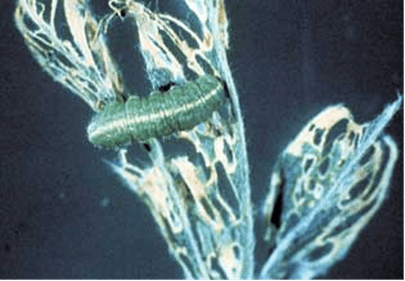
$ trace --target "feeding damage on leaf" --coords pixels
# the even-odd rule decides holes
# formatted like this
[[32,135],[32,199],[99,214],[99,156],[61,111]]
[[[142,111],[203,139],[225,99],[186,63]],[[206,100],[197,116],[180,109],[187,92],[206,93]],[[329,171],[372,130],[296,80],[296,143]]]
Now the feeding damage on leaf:
[[[394,165],[398,155],[397,147],[389,136],[382,134],[383,129],[403,101],[400,97],[396,102],[386,108],[383,113],[372,122],[361,125],[355,123],[349,110],[341,105],[328,107],[311,120],[280,156],[273,172],[268,196],[263,209],[265,219],[266,231],[265,236],[272,248],[276,247],[262,272],[262,277],[285,278],[310,278],[323,273],[335,262],[343,258],[359,233],[378,210],[386,196]],[[281,226],[272,225],[276,199],[282,197]]]

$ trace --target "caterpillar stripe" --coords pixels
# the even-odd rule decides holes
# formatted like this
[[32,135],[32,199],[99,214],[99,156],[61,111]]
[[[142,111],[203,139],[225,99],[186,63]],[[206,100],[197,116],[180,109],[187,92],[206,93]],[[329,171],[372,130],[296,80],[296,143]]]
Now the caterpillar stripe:
[[107,106],[100,112],[95,115],[87,128],[88,138],[91,143],[105,147],[112,147],[121,145],[135,141],[143,141],[153,138],[165,136],[177,131],[191,129],[198,124],[207,121],[211,116],[213,112],[217,110],[224,100],[225,92],[223,85],[217,78],[209,75],[205,75],[200,77],[194,81],[188,82],[182,86],[174,86],[166,93],[154,92],[145,98],[131,97],[124,103],[115,102]]

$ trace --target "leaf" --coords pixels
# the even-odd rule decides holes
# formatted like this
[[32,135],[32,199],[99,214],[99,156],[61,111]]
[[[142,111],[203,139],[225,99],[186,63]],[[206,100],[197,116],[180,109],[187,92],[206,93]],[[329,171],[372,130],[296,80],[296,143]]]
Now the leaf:
[[[262,269],[260,278],[279,278],[308,279],[324,273],[335,263],[344,258],[356,238],[380,207],[386,195],[398,153],[395,142],[388,136],[381,132],[402,104],[402,96],[388,106],[374,121],[361,125],[355,123],[349,110],[341,105],[328,107],[312,119],[281,155],[274,169],[272,176],[269,193],[263,210],[267,221],[267,239],[273,243],[274,250]],[[281,223],[279,229],[271,223],[276,197],[282,198]]]

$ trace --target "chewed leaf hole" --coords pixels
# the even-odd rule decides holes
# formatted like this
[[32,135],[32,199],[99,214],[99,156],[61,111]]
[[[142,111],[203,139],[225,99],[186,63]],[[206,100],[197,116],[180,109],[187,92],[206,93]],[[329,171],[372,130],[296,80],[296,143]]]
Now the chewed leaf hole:
[[233,247],[233,251],[236,258],[236,259],[240,259],[241,251],[240,246],[238,245],[234,245]]
[[342,205],[345,205],[352,201],[356,198],[360,196],[361,194],[365,192],[365,191],[369,185],[372,178],[372,174],[370,174],[361,180],[352,187],[349,192],[350,198],[349,200],[342,201]]
[[313,164],[314,163],[314,159],[312,158],[307,159],[305,161],[304,168],[304,172],[307,173]]
[[315,145],[319,145],[320,144],[325,131],[326,130],[317,128],[315,132],[314,139],[313,141]]
[[336,139],[340,136],[346,132],[346,128],[348,123],[348,119],[343,119],[341,120],[332,126],[332,127],[329,131],[326,137],[325,144],[322,154],[324,156],[328,154],[329,154],[335,139]]
[[367,150],[363,157],[362,157],[360,161],[360,165],[363,165],[370,161],[371,158],[374,154],[375,150],[374,146],[370,146]]
[[324,245],[316,248],[310,253],[308,257],[310,261],[314,261],[320,259],[326,255],[330,253],[333,248],[333,244],[332,243],[328,243]]
[[283,194],[281,191],[278,195],[276,200],[275,203],[272,215],[270,220],[273,225],[277,227],[275,228],[280,228],[281,222],[281,218],[283,207]]
[[355,135],[353,131],[351,131],[349,135],[349,144],[352,145]]
[[321,164],[320,164],[318,169],[320,174],[323,175],[325,175],[328,169],[329,165],[329,158],[327,158],[329,157],[325,158],[325,160],[323,160]]
[[202,198],[201,200],[200,198],[200,202],[206,212],[210,218],[211,219],[214,221],[215,219],[215,215],[213,211],[206,198]]

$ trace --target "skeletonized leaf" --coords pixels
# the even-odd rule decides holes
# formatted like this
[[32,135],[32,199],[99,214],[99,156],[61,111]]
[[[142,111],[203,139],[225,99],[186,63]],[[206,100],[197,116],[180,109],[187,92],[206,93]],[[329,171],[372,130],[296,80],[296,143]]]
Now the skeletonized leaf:
[[[403,102],[400,96],[397,101],[387,107],[381,115],[371,122],[361,125],[355,123],[349,110],[341,105],[328,107],[312,119],[281,155],[272,174],[270,189],[264,209],[264,213],[267,220],[267,237],[275,248],[261,271],[260,278],[310,278],[324,273],[336,262],[344,257],[360,232],[378,210],[386,196],[395,162],[398,154],[395,142],[388,136],[381,132]],[[279,229],[270,223],[275,203],[277,197],[282,199],[281,223]]]

